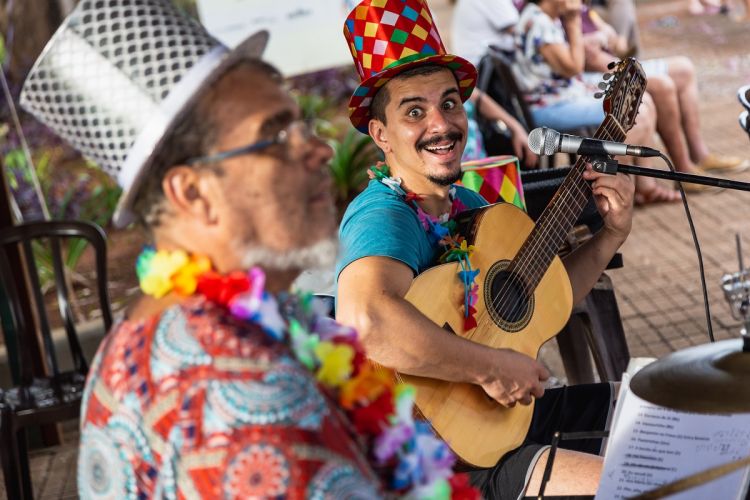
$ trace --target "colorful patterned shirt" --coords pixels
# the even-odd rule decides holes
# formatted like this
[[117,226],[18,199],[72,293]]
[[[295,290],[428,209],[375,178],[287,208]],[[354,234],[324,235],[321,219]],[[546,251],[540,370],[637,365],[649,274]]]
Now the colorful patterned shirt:
[[249,498],[253,497],[300,498],[378,498],[378,483],[342,417],[307,369],[298,364],[285,346],[269,338],[258,326],[236,320],[200,296],[194,296],[180,305],[169,308],[160,315],[144,322],[123,321],[107,336],[96,356],[84,392],[78,472],[78,485],[81,498]]
[[527,101],[532,106],[546,106],[562,100],[570,100],[588,97],[592,94],[593,90],[580,76],[569,78],[556,74],[541,54],[540,49],[546,45],[561,44],[567,44],[565,32],[559,19],[552,19],[535,4],[529,2],[521,13],[516,29],[516,46],[515,63],[513,67],[514,74]]

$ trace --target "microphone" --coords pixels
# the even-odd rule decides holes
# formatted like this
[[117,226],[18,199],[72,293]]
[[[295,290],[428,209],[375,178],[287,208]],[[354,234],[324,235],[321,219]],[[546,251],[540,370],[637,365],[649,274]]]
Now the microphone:
[[528,146],[533,153],[544,155],[551,155],[557,152],[570,153],[587,156],[623,155],[641,157],[649,157],[660,156],[661,153],[657,150],[643,146],[635,146],[617,142],[587,138],[560,133],[555,130],[545,127],[541,127],[530,131],[528,138]]

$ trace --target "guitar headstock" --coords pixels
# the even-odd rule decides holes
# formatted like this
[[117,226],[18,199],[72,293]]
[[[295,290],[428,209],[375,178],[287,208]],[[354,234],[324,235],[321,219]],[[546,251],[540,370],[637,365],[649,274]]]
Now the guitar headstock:
[[618,123],[626,133],[635,124],[635,120],[647,82],[645,74],[639,62],[631,57],[618,62],[611,63],[608,67],[612,73],[604,73],[604,79],[598,86],[603,91],[594,95],[598,98],[604,97],[603,106],[605,113],[618,122]]

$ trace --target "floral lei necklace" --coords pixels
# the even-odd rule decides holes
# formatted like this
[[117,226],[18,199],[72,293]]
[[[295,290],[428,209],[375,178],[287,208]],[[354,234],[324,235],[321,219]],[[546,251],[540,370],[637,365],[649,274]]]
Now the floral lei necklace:
[[136,271],[144,294],[160,298],[171,292],[184,296],[202,294],[209,301],[226,309],[236,318],[259,325],[266,334],[277,341],[286,343],[299,362],[313,373],[318,381],[337,403],[353,426],[361,441],[368,443],[368,456],[375,470],[381,471],[392,493],[414,498],[473,500],[479,498],[479,492],[469,485],[467,474],[453,474],[452,469],[456,459],[445,443],[433,434],[428,423],[413,420],[415,389],[407,384],[396,384],[391,374],[384,370],[378,370],[366,361],[366,356],[354,330],[339,324],[327,316],[311,295],[289,296],[280,303],[264,289],[265,275],[257,266],[246,272],[234,272],[224,275],[214,272],[209,258],[180,251],[167,252],[147,246],[137,258]]
[[451,186],[449,193],[451,204],[450,212],[443,218],[436,218],[425,212],[417,202],[424,200],[421,196],[412,192],[408,192],[403,188],[401,179],[392,177],[388,166],[384,162],[379,162],[368,170],[369,178],[377,180],[395,192],[411,207],[415,210],[418,217],[427,234],[429,241],[435,246],[439,245],[443,248],[443,252],[439,258],[439,263],[458,262],[460,266],[458,277],[464,288],[464,297],[460,305],[464,319],[463,328],[465,332],[477,327],[475,306],[478,300],[478,285],[475,280],[481,270],[472,268],[470,257],[474,249],[474,245],[468,245],[464,237],[458,234],[454,217],[467,209],[456,195],[455,186]]

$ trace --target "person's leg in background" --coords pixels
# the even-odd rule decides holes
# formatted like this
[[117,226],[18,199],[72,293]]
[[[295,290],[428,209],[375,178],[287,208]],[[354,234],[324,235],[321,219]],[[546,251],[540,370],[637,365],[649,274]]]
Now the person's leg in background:
[[634,0],[607,0],[603,5],[599,6],[594,4],[595,9],[604,20],[614,28],[617,33],[626,38],[630,52],[628,55],[636,56],[640,55],[641,47],[640,35],[637,16]]

